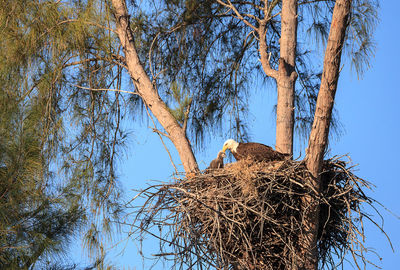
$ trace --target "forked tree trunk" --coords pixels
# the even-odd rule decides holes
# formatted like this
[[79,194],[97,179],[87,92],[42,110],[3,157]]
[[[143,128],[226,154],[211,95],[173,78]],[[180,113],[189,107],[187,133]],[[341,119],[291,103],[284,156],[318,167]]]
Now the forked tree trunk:
[[180,157],[183,166],[186,173],[193,172],[198,170],[198,166],[193,153],[189,142],[183,129],[169,111],[166,105],[159,96],[150,79],[146,73],[140,61],[135,47],[133,35],[129,22],[129,15],[127,11],[125,0],[112,0],[112,3],[116,20],[116,29],[125,54],[125,58],[128,71],[136,87],[137,92],[165,130],[171,140],[176,148]]
[[297,26],[298,22],[297,17],[297,8],[298,10],[297,0],[282,0],[281,23],[280,56],[277,83],[277,91],[278,95],[277,102],[276,137],[276,151],[293,155],[293,141],[294,119],[294,103],[295,83],[297,78],[297,74],[295,70],[296,46],[297,42]]
[[275,79],[277,84],[277,90],[278,94],[277,105],[276,134],[276,151],[293,155],[293,141],[294,119],[294,103],[295,83],[297,78],[297,74],[295,70],[296,46],[297,42],[297,11],[298,7],[297,0],[282,0],[281,23],[280,56],[278,71],[271,68],[269,61],[268,48],[265,40],[267,25],[270,14],[266,13],[264,19],[260,21],[258,32],[260,40],[260,60],[265,74]]
[[[323,71],[320,88],[317,99],[316,107],[312,129],[310,134],[308,146],[306,154],[306,165],[308,169],[312,174],[311,185],[315,190],[320,191],[320,180],[319,176],[323,163],[324,153],[327,146],[331,117],[339,75],[342,50],[346,31],[348,23],[348,18],[351,8],[351,0],[337,0],[333,12],[329,36],[325,53]],[[305,218],[303,222],[304,236],[301,242],[301,256],[305,260],[304,265],[299,269],[316,270],[318,265],[317,254],[317,237],[319,222],[319,204],[310,196],[303,197],[303,209],[306,209]]]

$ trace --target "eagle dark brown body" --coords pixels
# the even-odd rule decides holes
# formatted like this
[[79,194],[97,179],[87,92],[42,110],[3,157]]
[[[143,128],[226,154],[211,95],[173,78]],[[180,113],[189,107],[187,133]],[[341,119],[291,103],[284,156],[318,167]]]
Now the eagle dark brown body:
[[239,143],[239,145],[236,150],[236,152],[232,151],[232,153],[236,160],[244,159],[249,157],[250,158],[256,161],[265,161],[280,160],[284,160],[287,156],[287,155],[276,151],[272,149],[272,147],[259,143],[254,143],[251,142],[247,143]]
[[255,161],[274,161],[278,160],[278,161],[287,159],[290,155],[281,153],[272,149],[272,147],[259,143],[250,142],[248,143],[239,143],[231,139],[229,139],[224,143],[223,150],[229,149],[237,161],[238,160],[249,158]]

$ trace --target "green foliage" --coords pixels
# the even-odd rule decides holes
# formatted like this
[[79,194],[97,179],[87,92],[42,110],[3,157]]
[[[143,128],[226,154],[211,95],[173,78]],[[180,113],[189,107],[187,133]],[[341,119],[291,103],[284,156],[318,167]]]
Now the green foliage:
[[[228,129],[232,137],[246,137],[247,132],[242,122],[246,115],[248,106],[247,99],[249,84],[254,75],[253,70],[254,62],[259,61],[251,55],[256,53],[256,48],[250,45],[254,43],[254,38],[247,35],[246,29],[233,18],[222,15],[222,9],[213,1],[204,1],[189,0],[185,1],[154,1],[143,3],[130,9],[132,16],[132,27],[135,31],[135,39],[142,61],[155,83],[162,98],[172,105],[171,109],[181,123],[183,114],[186,110],[189,99],[191,104],[187,120],[187,133],[194,147],[201,149],[209,134]],[[179,101],[170,86],[174,84],[179,85],[182,97],[186,100],[186,105],[183,99]]]
[[[378,21],[379,2],[375,0],[356,0],[352,2],[351,13],[349,19],[349,25],[347,29],[346,41],[344,46],[344,50],[350,60],[351,58],[351,65],[360,77],[369,66],[370,60],[374,55],[375,47],[375,43],[373,39],[373,35]],[[335,1],[329,0],[327,1],[317,1],[312,4],[307,4],[301,5],[301,10],[309,17],[305,18],[301,18],[306,22],[307,27],[306,31],[310,40],[321,46],[318,49],[324,51],[326,43],[328,37],[331,17]]]
[[[178,83],[188,96],[192,98],[188,124],[188,134],[194,144],[201,147],[206,134],[227,129],[225,122],[230,122],[231,136],[247,137],[245,128],[248,108],[247,97],[253,93],[251,89],[257,74],[265,77],[259,62],[257,34],[236,17],[234,13],[214,1],[181,0],[145,2],[130,9],[133,15],[132,22],[142,61],[153,78],[162,97],[174,103],[174,96],[169,87],[172,83]],[[295,109],[295,127],[300,141],[307,139],[313,119],[316,99],[321,79],[323,55],[329,30],[332,12],[335,1],[329,0],[319,1],[299,1],[299,24],[296,67],[299,76],[296,87]],[[349,29],[344,50],[348,53],[353,66],[359,74],[367,67],[374,50],[372,35],[376,23],[378,3],[374,0],[358,0],[353,3]],[[277,70],[279,56],[280,18],[281,1],[267,1],[270,8],[266,39],[271,57],[271,66]],[[260,1],[234,2],[236,10],[241,14],[251,14],[245,17],[253,26],[258,26],[257,18],[263,18]],[[335,112],[331,130],[338,136],[342,131],[337,112]],[[311,50],[315,44],[320,45]]]
[[[306,138],[310,132],[314,114],[316,99],[320,84],[322,69],[323,57],[329,32],[330,24],[335,1],[331,0],[323,0],[310,3],[307,1],[299,2],[299,24],[298,53],[296,61],[296,67],[299,77],[297,81],[296,90],[295,110],[297,131],[300,137]],[[357,0],[352,2],[352,9],[349,19],[344,49],[343,64],[351,64],[359,77],[368,67],[375,50],[373,35],[378,19],[378,13],[379,5],[378,1],[372,0]],[[331,124],[331,132],[330,136],[339,135],[344,131],[339,120],[339,113],[334,109]],[[311,50],[310,44],[315,46],[315,50]],[[317,58],[320,64],[315,64]],[[307,35],[303,35],[300,33],[306,33]]]
[[354,68],[358,76],[362,76],[366,69],[369,68],[369,64],[374,55],[376,47],[373,38],[373,34],[377,25],[378,21],[379,2],[375,0],[355,0],[353,3],[349,26],[347,33],[347,41],[345,49],[351,60],[352,68]]
[[188,114],[190,111],[190,107],[193,100],[178,84],[177,82],[172,82],[170,87],[171,93],[172,98],[173,96],[173,102],[175,105],[173,109],[171,105],[169,105],[170,111],[178,122],[182,125],[188,120]]
[[[248,97],[254,93],[252,85],[258,74],[266,79],[259,61],[257,34],[220,5],[213,1],[179,0],[181,1],[153,1],[151,6],[144,4],[131,10],[133,14],[132,26],[136,31],[136,43],[139,49],[142,61],[146,66],[149,74],[151,74],[163,99],[176,102],[175,95],[168,86],[176,82],[184,92],[183,96],[191,97],[191,104],[188,119],[188,135],[195,146],[200,147],[206,138],[205,134],[229,130],[229,136],[247,140],[246,122],[248,109]],[[296,100],[296,127],[300,134],[306,134],[311,126],[316,95],[320,79],[313,74],[319,73],[308,66],[310,54],[309,45],[300,43],[298,47],[298,61],[305,65],[299,65],[297,70],[300,76]],[[280,1],[269,2],[271,8],[266,39],[271,55],[271,65],[277,70],[279,55],[280,21]],[[263,18],[257,1],[250,1],[235,5],[239,13],[254,15],[245,18],[254,25],[259,26],[256,17]],[[183,106],[178,106],[175,112],[177,119],[182,122],[182,110]]]
[[81,206],[74,201],[69,199],[69,195],[65,191],[54,185],[56,179],[49,170],[49,165],[43,150],[43,130],[45,126],[43,122],[41,104],[35,100],[23,101],[16,91],[8,91],[4,89],[0,93],[0,112],[2,116],[0,123],[0,269],[27,269],[35,265],[39,258],[44,259],[49,256],[62,255],[65,251],[65,247],[80,227],[84,218]]
[[102,1],[5,1],[0,1],[0,81],[2,86],[1,97],[1,185],[0,189],[1,215],[0,225],[2,230],[0,260],[1,265],[12,267],[27,267],[63,251],[69,240],[83,224],[89,229],[96,226],[100,232],[86,245],[95,247],[100,258],[104,258],[104,245],[110,240],[112,229],[121,212],[120,191],[117,182],[116,163],[120,149],[124,144],[127,135],[121,129],[121,120],[124,115],[121,105],[125,98],[118,92],[91,91],[86,89],[121,88],[121,64],[118,60],[118,40],[110,29],[111,17],[108,6]]

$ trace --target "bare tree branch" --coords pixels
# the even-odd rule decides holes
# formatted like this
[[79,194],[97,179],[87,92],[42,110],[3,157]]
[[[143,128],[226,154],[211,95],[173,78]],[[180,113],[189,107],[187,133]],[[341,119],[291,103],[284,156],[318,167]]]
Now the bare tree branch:
[[[224,1],[218,0],[217,1],[220,5],[224,6],[233,11],[236,17],[242,21],[248,26],[254,30],[255,30],[256,32],[257,28],[247,20],[244,17],[236,8],[232,3],[230,0],[226,3]],[[258,20],[259,19],[254,16],[249,14],[247,14],[247,16],[256,20]]]
[[138,92],[145,103],[169,135],[171,140],[178,152],[185,171],[188,173],[198,170],[198,166],[190,144],[182,128],[168,109],[168,107],[158,94],[158,93],[140,61],[134,42],[134,37],[130,26],[129,15],[124,0],[112,0],[113,9],[116,21],[116,28],[125,56],[127,69],[135,85]]

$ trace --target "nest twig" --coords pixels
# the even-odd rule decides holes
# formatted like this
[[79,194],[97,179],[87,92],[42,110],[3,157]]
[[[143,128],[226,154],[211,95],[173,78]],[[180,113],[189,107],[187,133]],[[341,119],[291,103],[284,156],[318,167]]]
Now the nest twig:
[[[303,259],[299,257],[300,238],[303,233],[301,223],[304,211],[301,198],[306,194],[311,194],[320,205],[318,240],[318,254],[321,269],[327,266],[332,267],[343,262],[344,257],[348,252],[352,255],[355,265],[360,269],[369,262],[365,257],[363,220],[372,218],[360,207],[365,204],[373,206],[375,201],[367,196],[363,190],[371,188],[369,183],[353,174],[347,163],[336,158],[325,161],[321,179],[321,192],[316,191],[306,184],[309,174],[302,162],[294,161],[284,161],[265,163],[255,163],[245,160],[230,164],[223,169],[205,172],[194,177],[170,184],[154,185],[141,192],[140,196],[146,199],[145,204],[134,210],[135,220],[132,226],[137,228],[138,235],[150,234],[155,236],[161,241],[160,252],[157,257],[171,258],[177,267],[183,269],[203,268],[232,269],[292,269]],[[158,228],[158,235],[154,234],[153,228]],[[382,230],[378,223],[373,222]]]

